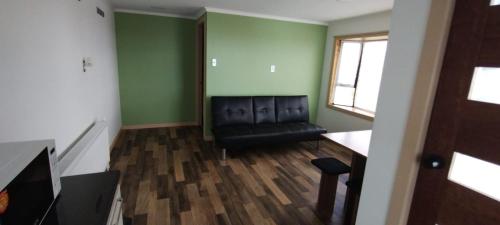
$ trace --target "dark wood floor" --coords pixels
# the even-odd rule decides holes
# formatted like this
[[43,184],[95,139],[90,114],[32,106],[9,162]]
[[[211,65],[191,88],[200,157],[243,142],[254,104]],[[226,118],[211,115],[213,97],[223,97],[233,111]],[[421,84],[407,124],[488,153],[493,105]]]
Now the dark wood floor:
[[320,178],[320,172],[310,164],[310,160],[315,158],[333,156],[349,164],[350,155],[322,142],[320,150],[315,149],[315,143],[300,143],[277,147],[257,148],[241,152],[228,152],[228,160],[220,161],[220,149],[214,149],[211,143],[202,140],[201,129],[196,127],[186,128],[167,128],[132,130],[123,131],[114,146],[111,156],[111,168],[122,172],[121,188],[124,199],[124,216],[132,219],[134,225],[160,225],[247,224],[261,225],[270,224],[341,224],[347,174],[340,177],[337,192],[335,211],[331,221],[323,223],[316,217],[314,210]]

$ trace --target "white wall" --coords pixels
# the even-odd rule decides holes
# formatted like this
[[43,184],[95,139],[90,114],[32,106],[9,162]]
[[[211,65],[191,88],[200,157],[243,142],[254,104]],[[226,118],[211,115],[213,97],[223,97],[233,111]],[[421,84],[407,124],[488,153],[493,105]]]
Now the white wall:
[[326,42],[326,48],[324,60],[324,64],[317,117],[317,123],[321,126],[325,127],[330,132],[371,129],[372,127],[372,122],[365,119],[363,119],[338,111],[328,108],[326,104],[327,102],[328,88],[330,79],[332,58],[334,39],[335,36],[355,34],[367,33],[384,31],[388,31],[391,17],[391,11],[384,12],[335,21],[329,23],[328,32]]
[[[106,119],[109,124],[109,139],[114,138],[121,126],[118,85],[114,23],[112,9],[108,0],[2,0],[0,12],[0,142],[40,139],[55,139],[58,152],[62,152],[97,119]],[[84,74],[82,70],[82,57],[92,57],[93,66]],[[106,12],[105,18],[100,17],[96,12],[96,5]]]
[[396,0],[392,14],[388,48],[377,108],[377,114],[373,128],[373,134],[370,146],[370,151],[366,168],[357,220],[357,225],[383,225],[387,223],[390,200],[393,193],[399,160],[404,148],[403,143],[412,104],[412,97],[416,83],[420,62],[432,0]]

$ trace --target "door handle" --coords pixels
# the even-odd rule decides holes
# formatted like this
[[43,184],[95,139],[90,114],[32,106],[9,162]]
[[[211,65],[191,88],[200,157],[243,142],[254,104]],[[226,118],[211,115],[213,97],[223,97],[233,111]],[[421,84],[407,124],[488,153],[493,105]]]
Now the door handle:
[[428,155],[423,157],[423,161],[422,162],[424,167],[428,169],[440,169],[444,168],[445,164],[445,159],[441,156],[434,154],[430,154]]

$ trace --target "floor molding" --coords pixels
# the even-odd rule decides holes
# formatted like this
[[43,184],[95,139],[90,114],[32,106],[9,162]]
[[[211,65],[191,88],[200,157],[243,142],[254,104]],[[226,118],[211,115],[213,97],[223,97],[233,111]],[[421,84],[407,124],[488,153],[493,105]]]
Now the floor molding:
[[209,135],[204,135],[203,138],[204,141],[213,141],[213,136]]
[[121,136],[121,135],[123,131],[123,129],[120,129],[117,133],[113,139],[113,140],[110,146],[110,150],[111,152],[113,148],[114,148],[118,141]]
[[175,122],[173,123],[167,123],[149,124],[131,125],[122,126],[122,128],[123,130],[140,129],[159,128],[170,127],[179,127],[192,126],[196,126],[199,124],[196,122]]

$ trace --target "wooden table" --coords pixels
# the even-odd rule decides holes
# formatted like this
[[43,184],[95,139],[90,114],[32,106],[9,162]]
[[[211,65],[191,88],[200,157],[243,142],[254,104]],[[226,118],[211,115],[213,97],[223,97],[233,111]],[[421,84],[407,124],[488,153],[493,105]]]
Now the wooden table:
[[345,210],[344,225],[354,225],[356,221],[356,217],[362,185],[366,163],[369,151],[369,148],[372,130],[365,130],[363,131],[342,132],[334,133],[329,133],[321,135],[328,141],[331,142],[345,150],[352,152],[351,170],[348,188],[346,194],[344,209]]

